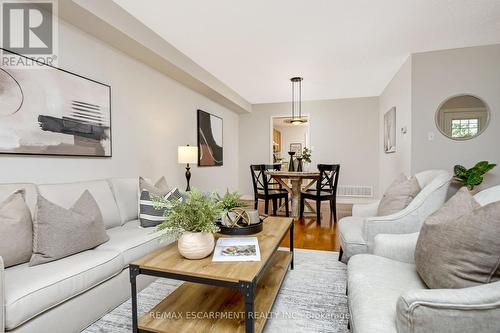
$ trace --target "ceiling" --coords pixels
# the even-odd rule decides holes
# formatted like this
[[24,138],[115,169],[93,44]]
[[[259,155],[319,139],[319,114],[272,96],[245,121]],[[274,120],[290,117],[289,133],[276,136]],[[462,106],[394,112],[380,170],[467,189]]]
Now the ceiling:
[[192,0],[150,0],[146,1],[128,0],[113,0],[118,4],[182,52],[253,104],[288,101],[291,93],[289,78],[293,76],[303,76],[303,100],[330,99],[369,96],[378,96],[411,53],[470,46],[500,43],[500,0],[302,0],[212,0],[208,1]]

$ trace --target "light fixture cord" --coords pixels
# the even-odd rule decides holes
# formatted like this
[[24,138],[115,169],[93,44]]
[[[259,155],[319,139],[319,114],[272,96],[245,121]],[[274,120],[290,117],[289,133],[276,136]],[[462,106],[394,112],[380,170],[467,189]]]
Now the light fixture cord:
[[301,113],[301,94],[302,96],[301,88],[301,84],[302,80],[300,80],[299,83],[299,96],[298,100],[299,110],[299,119],[301,119],[302,118]]

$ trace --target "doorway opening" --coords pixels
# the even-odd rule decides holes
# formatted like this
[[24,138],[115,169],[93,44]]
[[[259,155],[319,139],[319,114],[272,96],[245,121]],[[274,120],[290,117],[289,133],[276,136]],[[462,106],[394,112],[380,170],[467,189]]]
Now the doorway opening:
[[271,148],[270,162],[274,164],[282,164],[281,170],[289,170],[290,156],[288,153],[292,151],[295,152],[295,156],[301,156],[304,148],[310,148],[310,116],[304,116],[301,118],[307,121],[298,124],[292,123],[290,117],[282,116],[274,116],[270,118],[272,123]]

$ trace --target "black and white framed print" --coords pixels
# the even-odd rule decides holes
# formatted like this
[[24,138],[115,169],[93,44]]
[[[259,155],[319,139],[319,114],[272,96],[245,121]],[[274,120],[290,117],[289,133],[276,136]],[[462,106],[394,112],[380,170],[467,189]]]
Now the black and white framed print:
[[290,143],[290,152],[295,152],[295,156],[303,154],[302,153],[302,143]]
[[[111,123],[111,90],[110,86],[52,66],[40,63],[36,68],[7,68],[0,65],[0,153],[19,154],[55,155],[106,157],[112,156]],[[6,52],[22,61],[30,58],[1,49],[2,52]]]
[[198,166],[223,166],[223,119],[214,115],[198,109],[197,121],[198,127]]

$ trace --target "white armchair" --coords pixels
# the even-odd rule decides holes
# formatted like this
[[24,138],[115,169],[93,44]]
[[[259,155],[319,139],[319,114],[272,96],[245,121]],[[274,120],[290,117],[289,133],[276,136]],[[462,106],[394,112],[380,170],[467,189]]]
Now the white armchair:
[[370,253],[373,251],[374,239],[377,234],[405,234],[418,232],[424,220],[442,206],[446,199],[452,174],[444,170],[429,170],[416,174],[415,176],[422,190],[406,208],[399,212],[388,216],[376,216],[380,201],[363,205],[353,205],[353,216],[344,218],[339,221],[339,229],[341,248],[339,259],[347,262],[350,257],[356,254],[365,253]]
[[[417,273],[414,257],[419,232],[409,234],[379,234],[374,237],[373,254],[363,254],[354,256],[348,263],[348,301],[350,313],[351,333],[369,333],[373,332],[396,333],[459,332],[494,333],[500,332],[500,281],[472,287],[457,289],[428,289]],[[483,191],[474,196],[475,200],[483,206],[500,200],[500,185]]]
[[380,234],[375,237],[374,255],[364,254],[353,257],[348,266],[349,303],[351,332],[360,333],[382,332],[387,333],[467,332],[488,333],[496,333],[500,331],[500,282],[459,289],[428,289],[419,277],[414,264],[414,252],[418,233],[406,235],[388,235]]

